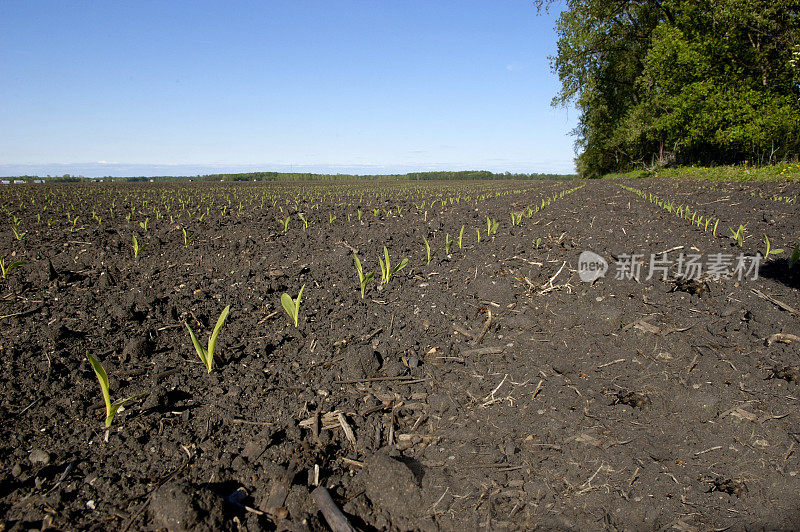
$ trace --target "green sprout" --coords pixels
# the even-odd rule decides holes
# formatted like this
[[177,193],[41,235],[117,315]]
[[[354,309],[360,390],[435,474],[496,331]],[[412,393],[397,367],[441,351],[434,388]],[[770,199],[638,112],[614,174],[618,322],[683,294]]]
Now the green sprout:
[[293,300],[288,294],[284,293],[281,296],[281,303],[284,309],[292,320],[295,327],[298,327],[299,311],[301,299],[305,285],[305,283],[301,288],[296,299]]
[[132,237],[134,257],[137,258],[143,251],[148,245],[147,243],[144,243],[140,245],[136,237],[136,235],[133,235]]
[[144,222],[139,222],[139,226],[143,229],[143,231],[147,232],[148,228],[149,220],[149,218],[145,218]]
[[337,217],[331,213],[329,215],[329,224],[332,224],[335,220],[336,222]]
[[283,233],[286,233],[288,230],[288,225],[290,220],[290,216],[288,216],[284,219],[279,219],[278,221],[281,227],[282,227]]
[[303,213],[298,213],[298,217],[303,221],[304,225],[304,230],[306,230],[308,226],[308,222],[304,216]]
[[430,246],[429,242],[425,236],[423,236],[423,238],[426,250],[427,263],[425,264],[429,265],[432,259],[435,255],[437,250],[432,250]]
[[365,297],[366,288],[369,283],[374,279],[374,272],[369,272],[364,274],[363,270],[362,265],[356,253],[353,253],[355,265],[357,271],[362,299]]
[[182,228],[183,239],[184,241],[184,245],[188,250],[189,245],[191,245],[194,239],[194,237],[189,237],[187,232],[185,228]]
[[402,259],[399,265],[391,267],[391,265],[387,248],[384,245],[384,253],[385,261],[379,257],[379,262],[382,275],[382,284],[386,284],[389,282],[393,275],[407,266],[409,262],[407,258]]
[[499,222],[495,221],[497,220],[492,219],[487,216],[486,220],[487,224],[487,238],[491,237],[491,236],[497,232],[499,226]]
[[478,228],[476,228],[477,236],[477,241],[479,244],[481,240],[481,236],[480,229]]
[[92,354],[87,353],[87,357],[94,370],[100,385],[106,409],[105,427],[109,429],[117,412],[126,402],[146,396],[148,394],[142,394],[118,400],[115,402],[111,403],[109,381],[106,372],[100,362]]
[[783,253],[785,250],[781,248],[772,250],[770,241],[767,235],[764,235],[765,241],[766,249],[764,257],[765,261],[770,255],[777,255]]
[[451,254],[451,249],[454,242],[454,239],[449,235],[451,234],[447,233],[445,239],[445,254],[448,256],[452,255]]
[[462,224],[457,241],[459,249],[462,249],[463,237],[465,226],[463,225]]
[[6,263],[4,258],[0,257],[0,273],[3,279],[5,279],[10,271],[20,267],[26,263],[25,261],[17,261]]
[[540,237],[535,241],[534,242],[534,246],[537,251],[540,247],[542,242],[542,238]]
[[734,239],[739,247],[743,247],[743,244],[745,228],[741,223],[739,227],[736,231],[729,227],[729,229],[732,234]]
[[189,332],[193,345],[198,355],[207,368],[207,372],[211,373],[213,366],[214,352],[220,331],[230,311],[230,304],[222,312],[216,323],[211,336],[208,341],[208,345],[207,349],[202,346],[198,340],[195,334],[186,321],[184,324]]
[[19,226],[21,222],[15,215],[12,221],[12,229],[16,239],[20,241],[26,236],[27,232],[19,233]]

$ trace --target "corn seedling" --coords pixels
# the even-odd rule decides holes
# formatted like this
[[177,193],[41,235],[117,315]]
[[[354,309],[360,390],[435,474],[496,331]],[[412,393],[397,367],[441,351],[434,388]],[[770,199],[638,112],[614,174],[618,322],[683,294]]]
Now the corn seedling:
[[449,233],[446,234],[445,243],[445,253],[448,257],[451,253],[451,249],[454,242],[454,240],[450,235]]
[[26,236],[27,232],[19,233],[19,226],[21,222],[15,215],[12,221],[12,229],[16,239],[20,241]]
[[391,265],[387,248],[384,245],[384,253],[385,261],[379,257],[379,261],[382,277],[382,284],[387,284],[393,276],[393,275],[407,266],[409,261],[405,258],[397,265],[393,267]]
[[4,258],[0,257],[0,273],[3,279],[5,279],[10,271],[20,267],[25,264],[25,261],[17,261],[6,263]]
[[369,272],[364,275],[362,264],[354,251],[354,261],[358,276],[362,300],[365,296],[366,288],[369,283],[374,279],[374,272]]
[[139,226],[143,229],[143,231],[147,232],[148,228],[149,220],[149,218],[145,218],[144,222],[139,222]]
[[283,233],[286,233],[288,230],[288,225],[290,220],[290,216],[287,216],[286,218],[282,220],[280,219],[278,220],[281,227],[282,227]]
[[281,296],[281,303],[284,309],[292,320],[295,327],[298,327],[299,315],[299,310],[302,296],[305,285],[305,283],[301,288],[296,299],[293,300],[288,294],[284,293]]
[[783,253],[784,250],[782,248],[776,249],[772,249],[770,241],[767,235],[764,235],[766,248],[764,256],[765,261],[770,255],[777,255]]
[[490,219],[487,215],[487,238],[490,237],[497,232],[500,223],[493,219]]
[[303,213],[298,213],[298,217],[303,221],[304,225],[304,230],[307,230],[308,224],[308,222],[304,216]]
[[424,236],[423,235],[424,244],[425,244],[427,260],[426,264],[429,265],[432,259],[435,255],[436,254],[436,250],[432,250],[428,241],[426,237]]
[[182,228],[183,239],[184,241],[184,245],[188,250],[189,244],[190,246],[194,239],[194,237],[189,237],[187,232],[185,228]]
[[208,347],[204,348],[200,343],[188,323],[184,322],[186,327],[189,332],[193,345],[199,357],[206,367],[208,373],[211,373],[213,367],[214,353],[219,334],[226,319],[229,313],[230,305],[225,307],[217,321],[211,336],[208,341]]
[[542,238],[540,237],[535,241],[534,242],[534,246],[537,251],[540,247],[542,242]]
[[743,247],[744,233],[745,227],[740,224],[739,228],[735,231],[729,227],[730,232],[731,232],[734,239],[739,247]]
[[363,213],[360,209],[358,210],[357,211],[357,218],[360,223],[362,221]]
[[477,242],[480,243],[481,241],[481,236],[480,229],[477,229],[476,227],[477,237]]
[[132,235],[134,258],[138,258],[138,257],[148,245],[147,243],[144,243],[140,245],[136,237],[136,235]]
[[522,213],[518,213],[510,212],[512,227],[520,224],[522,219]]
[[329,224],[331,224],[338,218],[335,215],[331,214],[329,214]]
[[148,394],[142,394],[118,400],[112,403],[110,396],[110,390],[108,377],[101,363],[91,354],[87,353],[87,357],[98,379],[105,404],[106,412],[105,427],[109,428],[112,424],[114,418],[119,409],[128,401],[146,396]]
[[457,241],[459,249],[462,249],[463,237],[465,226],[463,225],[462,224]]

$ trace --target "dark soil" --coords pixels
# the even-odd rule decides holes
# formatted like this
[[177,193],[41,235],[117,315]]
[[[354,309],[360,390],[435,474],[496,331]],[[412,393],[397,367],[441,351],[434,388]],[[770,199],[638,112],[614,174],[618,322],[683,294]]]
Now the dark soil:
[[[800,236],[798,205],[771,198],[797,196],[798,185],[712,184],[678,181],[601,181],[401,184],[288,185],[239,184],[6,186],[1,191],[0,257],[25,263],[0,281],[0,530],[77,529],[113,530],[328,529],[311,492],[321,484],[357,529],[794,530],[800,522],[800,291],[800,264],[790,270],[788,260]],[[764,233],[783,253],[763,261],[759,278],[649,279],[615,279],[616,260],[627,254],[694,253],[763,254]],[[721,219],[717,238],[617,185],[625,184]],[[362,300],[351,255],[355,248],[366,270],[376,272],[385,245],[393,264],[410,261],[386,286],[373,281]],[[106,366],[113,399],[148,394],[125,405],[107,431],[100,387],[85,354],[90,352]],[[191,344],[185,321],[204,345],[225,305],[232,309],[219,337],[214,370],[208,374]],[[578,255],[593,250],[611,263],[607,276],[590,284],[578,279]],[[282,292],[294,297],[305,284],[297,329],[279,303]],[[513,226],[509,214],[582,185]],[[456,237],[464,224],[463,247],[444,254],[445,234]],[[747,225],[741,250],[727,229]],[[486,236],[486,216],[500,222],[496,235]],[[423,235],[437,252],[427,265]],[[147,247],[133,258],[132,234]],[[286,234],[276,220],[291,215]],[[20,241],[12,232],[13,217],[19,220]],[[181,227],[195,240],[185,247]]]

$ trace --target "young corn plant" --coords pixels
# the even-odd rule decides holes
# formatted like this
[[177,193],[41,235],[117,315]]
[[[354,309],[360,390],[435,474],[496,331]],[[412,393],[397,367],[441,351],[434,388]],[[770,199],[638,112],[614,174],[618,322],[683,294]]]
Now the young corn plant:
[[290,220],[290,216],[287,216],[286,218],[282,220],[280,219],[278,220],[281,227],[282,227],[283,233],[286,233],[288,230],[288,225]]
[[192,243],[194,239],[194,237],[189,237],[187,232],[185,228],[182,228],[183,239],[185,248],[189,249],[188,248]]
[[535,241],[534,242],[534,247],[537,251],[539,249],[542,243],[542,238],[540,237]]
[[4,280],[10,272],[15,269],[20,267],[25,264],[25,261],[16,261],[7,263],[4,258],[0,257],[0,274]]
[[96,375],[99,382],[106,409],[105,427],[108,428],[112,425],[114,417],[118,411],[126,402],[146,396],[148,394],[142,394],[118,400],[112,403],[110,395],[110,389],[107,374],[99,360],[87,352],[87,357]]
[[487,216],[487,238],[491,237],[492,235],[496,234],[497,231],[500,223],[493,219],[492,219]]
[[190,335],[194,347],[199,357],[206,367],[208,373],[212,372],[214,357],[214,352],[218,337],[224,323],[230,311],[230,304],[222,312],[217,321],[211,336],[208,341],[208,347],[204,348],[199,341],[189,325],[185,321],[184,323]]
[[450,256],[453,243],[454,243],[454,239],[451,237],[449,233],[447,233],[445,239],[445,255]]
[[465,228],[464,224],[463,226],[462,224],[457,241],[457,242],[459,249],[462,249],[463,240],[463,236]]
[[17,240],[20,241],[26,236],[27,232],[19,232],[19,226],[21,222],[15,215],[12,221],[12,230]]
[[362,265],[356,253],[354,251],[353,257],[358,276],[362,300],[365,296],[366,290],[367,285],[374,279],[374,272],[367,272],[366,275],[363,271]]
[[381,269],[382,279],[381,284],[387,284],[395,274],[407,266],[409,261],[405,258],[397,265],[393,267],[391,265],[387,248],[384,245],[384,253],[385,261],[379,257],[379,264]]
[[148,228],[149,220],[149,218],[145,218],[144,222],[139,222],[139,226],[143,229],[143,231],[147,232]]
[[777,249],[772,249],[770,241],[767,235],[764,235],[765,241],[765,247],[766,247],[764,256],[764,260],[768,259],[770,255],[778,255],[784,252],[784,249],[781,248]]
[[283,293],[281,296],[281,304],[286,312],[292,320],[295,327],[297,328],[299,321],[299,312],[301,300],[305,284],[301,288],[296,299],[292,299],[289,294]]
[[745,228],[741,223],[739,227],[736,231],[729,227],[730,232],[731,232],[734,239],[739,247],[743,247],[743,244]]
[[298,216],[304,224],[304,231],[307,230],[308,224],[308,222],[304,216],[303,213],[298,213]]
[[133,247],[134,258],[138,258],[138,257],[144,250],[148,245],[147,243],[139,244],[138,240],[135,235],[132,235],[132,239]]
[[425,236],[423,236],[423,238],[426,250],[426,254],[427,260],[426,265],[429,265],[431,261],[435,255],[437,250],[432,250],[430,245],[429,242]]

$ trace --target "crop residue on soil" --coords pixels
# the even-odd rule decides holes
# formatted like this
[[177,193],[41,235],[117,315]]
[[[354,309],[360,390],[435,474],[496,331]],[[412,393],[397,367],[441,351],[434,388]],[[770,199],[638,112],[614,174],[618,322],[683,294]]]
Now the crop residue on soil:
[[[800,266],[788,267],[800,233],[797,205],[770,199],[798,195],[797,184],[711,184],[681,181],[493,182],[298,184],[94,184],[3,187],[0,203],[7,221],[0,233],[0,255],[11,268],[0,282],[0,530],[59,529],[326,529],[337,518],[357,529],[551,529],[682,530],[795,529],[800,521]],[[758,279],[705,276],[693,281],[659,275],[618,279],[614,272],[624,255],[678,253],[764,255],[764,235],[784,253],[763,259]],[[125,404],[106,431],[104,403],[87,352],[98,358],[108,375],[112,400],[144,395]],[[225,306],[231,310],[218,336],[211,373],[196,355],[186,324],[205,347]],[[578,256],[587,249],[609,261],[608,274],[587,284],[578,277]],[[281,304],[282,293],[294,299],[304,285],[296,328]],[[385,245],[393,266],[410,261],[385,284],[380,282]],[[375,277],[361,294],[353,253]],[[694,222],[663,207],[667,202],[690,207]],[[741,248],[732,235],[741,224],[745,229]]]

